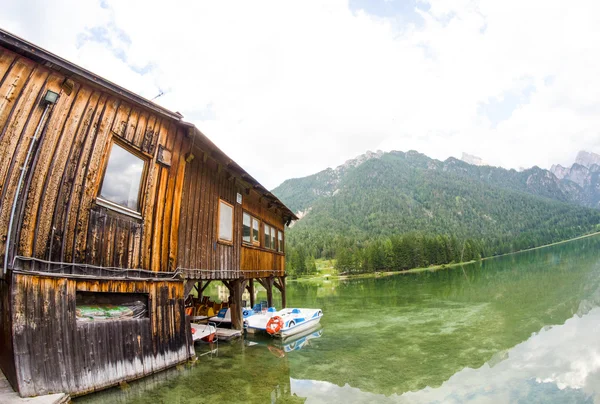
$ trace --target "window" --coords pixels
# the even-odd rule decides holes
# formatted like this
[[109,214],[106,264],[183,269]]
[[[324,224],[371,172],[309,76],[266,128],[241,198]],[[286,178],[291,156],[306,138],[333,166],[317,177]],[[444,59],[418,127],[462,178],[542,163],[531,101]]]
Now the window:
[[260,241],[259,228],[260,224],[258,220],[254,218],[252,218],[252,226],[253,230],[252,235],[252,243],[255,245],[260,245]]
[[228,243],[232,243],[233,239],[233,206],[230,204],[222,200],[219,200],[219,207],[218,214],[219,218],[218,237],[219,241],[222,241]]
[[271,228],[271,248],[273,249],[277,249],[277,238],[276,229],[272,227]]
[[277,251],[280,252],[284,252],[284,248],[283,233],[282,231],[278,230],[278,246]]
[[250,243],[251,243],[252,237],[251,232],[252,234],[252,228],[251,223],[252,219],[251,216],[244,212],[243,215],[243,221],[242,238],[243,242]]
[[145,161],[141,158],[115,143],[113,143],[108,160],[101,187],[99,197],[104,200],[136,212],[140,212],[140,198],[141,184],[145,166]]
[[277,230],[273,227],[266,224],[264,226],[264,248],[271,249],[275,250],[277,247]]
[[269,225],[265,224],[264,227],[264,247],[269,249],[273,248],[271,246],[271,228]]
[[250,244],[250,243],[256,245],[260,245],[259,230],[259,222],[260,221],[244,211],[243,216],[243,233],[242,231],[243,238],[243,242]]

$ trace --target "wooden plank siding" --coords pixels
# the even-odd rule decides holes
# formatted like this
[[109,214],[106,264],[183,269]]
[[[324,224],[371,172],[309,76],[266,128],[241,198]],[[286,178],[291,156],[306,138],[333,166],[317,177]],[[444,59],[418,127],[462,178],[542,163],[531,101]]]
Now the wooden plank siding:
[[[171,121],[127,104],[122,100],[96,88],[76,82],[70,96],[60,87],[65,77],[30,60],[4,49],[0,54],[0,153],[3,163],[0,167],[0,257],[3,261],[10,214],[22,166],[43,111],[40,101],[48,89],[61,94],[45,121],[27,171],[18,206],[13,254],[53,261],[115,266],[125,268],[144,268],[156,271],[174,271],[177,266],[179,232],[180,204],[186,165],[183,155],[190,147],[184,130]],[[147,171],[141,203],[142,220],[131,218],[99,206],[95,202],[113,140],[145,156]],[[156,163],[156,157],[159,143],[171,151],[173,157],[171,167]]]
[[[14,352],[21,396],[30,396],[65,391],[75,394],[82,394],[113,385],[121,381],[142,377],[186,360],[189,356],[188,343],[188,332],[184,320],[183,283],[177,280],[149,282],[145,280],[86,280],[47,276],[36,276],[25,273],[20,273],[13,276],[11,297],[13,308],[12,320],[14,324]],[[147,294],[149,305],[149,318],[112,321],[80,322],[76,320],[76,295],[78,291]]]
[[[242,213],[246,211],[261,221],[283,232],[285,225],[284,215],[265,198],[255,191],[238,182],[224,170],[220,170],[217,162],[208,156],[210,152],[194,147],[193,153],[196,157],[188,164],[183,182],[179,234],[179,266],[185,269],[184,276],[191,279],[227,279],[283,276],[285,269],[285,254],[260,247],[244,245],[242,241]],[[232,246],[217,241],[218,214],[219,198],[234,206],[233,239]],[[237,193],[242,194],[242,205],[236,202]],[[262,241],[263,228],[261,224],[260,235]]]
[[[240,277],[239,266],[240,259],[242,207],[236,203],[236,194],[241,191],[236,185],[234,180],[223,171],[213,159],[203,159],[204,152],[194,147],[194,154],[199,157],[194,158],[188,165],[186,169],[181,201],[179,235],[179,254],[178,258],[179,266],[185,269],[185,276],[194,279],[236,279]],[[220,198],[234,207],[233,220],[233,243],[229,245],[218,241],[218,206]]]
[[[93,83],[75,79],[71,90],[62,85],[68,77],[56,70],[0,47],[0,231],[0,262],[4,262],[5,243],[10,239],[9,272],[0,282],[0,346],[0,366],[15,389],[25,396],[64,391],[77,394],[105,387],[121,381],[140,377],[186,360],[191,355],[185,332],[183,283],[181,279],[161,280],[146,274],[144,280],[110,279],[110,272],[102,271],[89,275],[84,265],[123,268],[137,268],[163,273],[177,269],[181,197],[187,164],[183,156],[190,148],[191,140],[178,121],[139,105],[132,105],[119,95]],[[96,204],[99,189],[113,141],[142,157],[145,161],[140,208],[141,219]],[[149,294],[150,319],[77,324],[75,320],[75,294],[81,290]],[[20,259],[12,261],[18,256],[69,264],[81,264],[76,271],[68,265],[33,265]],[[42,122],[44,107],[41,102],[48,89],[60,94]],[[157,162],[159,144],[172,154],[170,166]],[[7,233],[14,200],[17,204],[12,236]],[[39,126],[39,132],[28,165],[26,156]],[[19,178],[25,165],[24,181],[17,196]]]
[[[254,246],[242,245],[240,267],[242,274],[246,278],[256,278],[274,276],[283,276],[285,271],[285,255],[276,251]],[[281,213],[274,207],[269,208],[269,202],[263,198],[254,189],[244,194],[242,209],[261,221],[260,232],[260,236],[261,244],[263,241],[263,226],[265,223],[275,228],[280,231],[284,231],[285,226],[285,222]]]

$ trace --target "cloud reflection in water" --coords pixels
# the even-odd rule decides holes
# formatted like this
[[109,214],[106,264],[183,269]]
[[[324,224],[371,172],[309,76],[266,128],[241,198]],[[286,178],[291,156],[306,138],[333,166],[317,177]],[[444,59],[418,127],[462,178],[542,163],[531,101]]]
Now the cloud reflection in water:
[[589,309],[589,302],[582,302],[579,312],[562,325],[550,327],[546,327],[526,340],[507,351],[498,353],[482,367],[477,369],[466,368],[456,373],[438,388],[426,388],[420,391],[388,396],[365,392],[347,385],[340,387],[329,382],[291,379],[291,392],[301,397],[307,397],[307,403],[333,402],[355,403],[360,402],[428,403],[476,403],[521,402],[525,403],[540,402],[555,402],[559,403],[572,402],[600,402],[600,308]]

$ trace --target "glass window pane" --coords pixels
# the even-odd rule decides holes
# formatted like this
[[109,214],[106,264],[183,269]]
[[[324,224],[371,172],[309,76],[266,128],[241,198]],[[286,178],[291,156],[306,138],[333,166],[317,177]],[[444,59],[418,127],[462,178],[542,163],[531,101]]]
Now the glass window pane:
[[231,206],[224,202],[220,200],[219,211],[219,234],[218,236],[220,240],[229,241],[233,241],[233,210]]
[[138,157],[116,144],[113,144],[111,150],[103,180],[99,197],[134,210],[139,211],[139,193],[144,167],[144,160]]
[[271,247],[272,249],[276,249],[277,244],[276,241],[276,229],[272,227],[271,230]]
[[243,237],[243,241],[249,243],[251,242],[251,216],[246,213],[243,213],[243,234],[242,232]]
[[270,228],[269,226],[265,224],[264,227],[264,247],[267,248],[271,248],[270,237]]
[[282,231],[278,231],[278,250],[279,252],[283,252],[283,233]]
[[257,219],[253,218],[252,219],[253,231],[252,236],[252,240],[254,244],[260,244],[259,233],[259,226],[260,222]]

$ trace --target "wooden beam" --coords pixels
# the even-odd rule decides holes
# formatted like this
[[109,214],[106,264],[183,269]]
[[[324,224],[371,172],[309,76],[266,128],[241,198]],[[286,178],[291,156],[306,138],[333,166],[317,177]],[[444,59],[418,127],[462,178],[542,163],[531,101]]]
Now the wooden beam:
[[258,281],[260,285],[264,287],[266,290],[267,288],[267,284],[260,278],[256,278],[256,281]]
[[249,285],[248,283],[247,289],[250,295],[250,307],[253,308],[255,304],[254,289],[254,279],[250,278],[252,279],[249,279]]
[[230,295],[232,294],[232,283],[233,281],[230,282],[225,280],[221,280],[224,285],[228,288]]
[[286,296],[286,285],[285,280],[286,276],[281,276],[277,278],[279,278],[280,286],[278,287],[280,291],[281,295],[282,303],[282,309],[287,307]]
[[184,289],[184,298],[188,298],[187,297],[191,292],[193,288],[194,288],[197,281],[195,280],[188,280],[185,282]]
[[231,327],[234,329],[241,330],[243,327],[242,302],[242,281],[239,279],[235,279],[230,282],[231,304],[229,308],[231,315]]
[[280,279],[280,277],[278,277],[274,279],[273,284],[279,291],[282,291],[282,284],[278,283],[277,282],[278,279]]
[[267,303],[268,307],[272,307],[273,305],[273,286],[274,278],[272,277],[266,277],[268,278],[263,278],[264,282],[263,286],[265,287],[267,294]]
[[201,287],[200,294],[202,294],[207,287],[208,287],[211,282],[211,280],[208,280],[203,286],[201,281],[200,283]]

